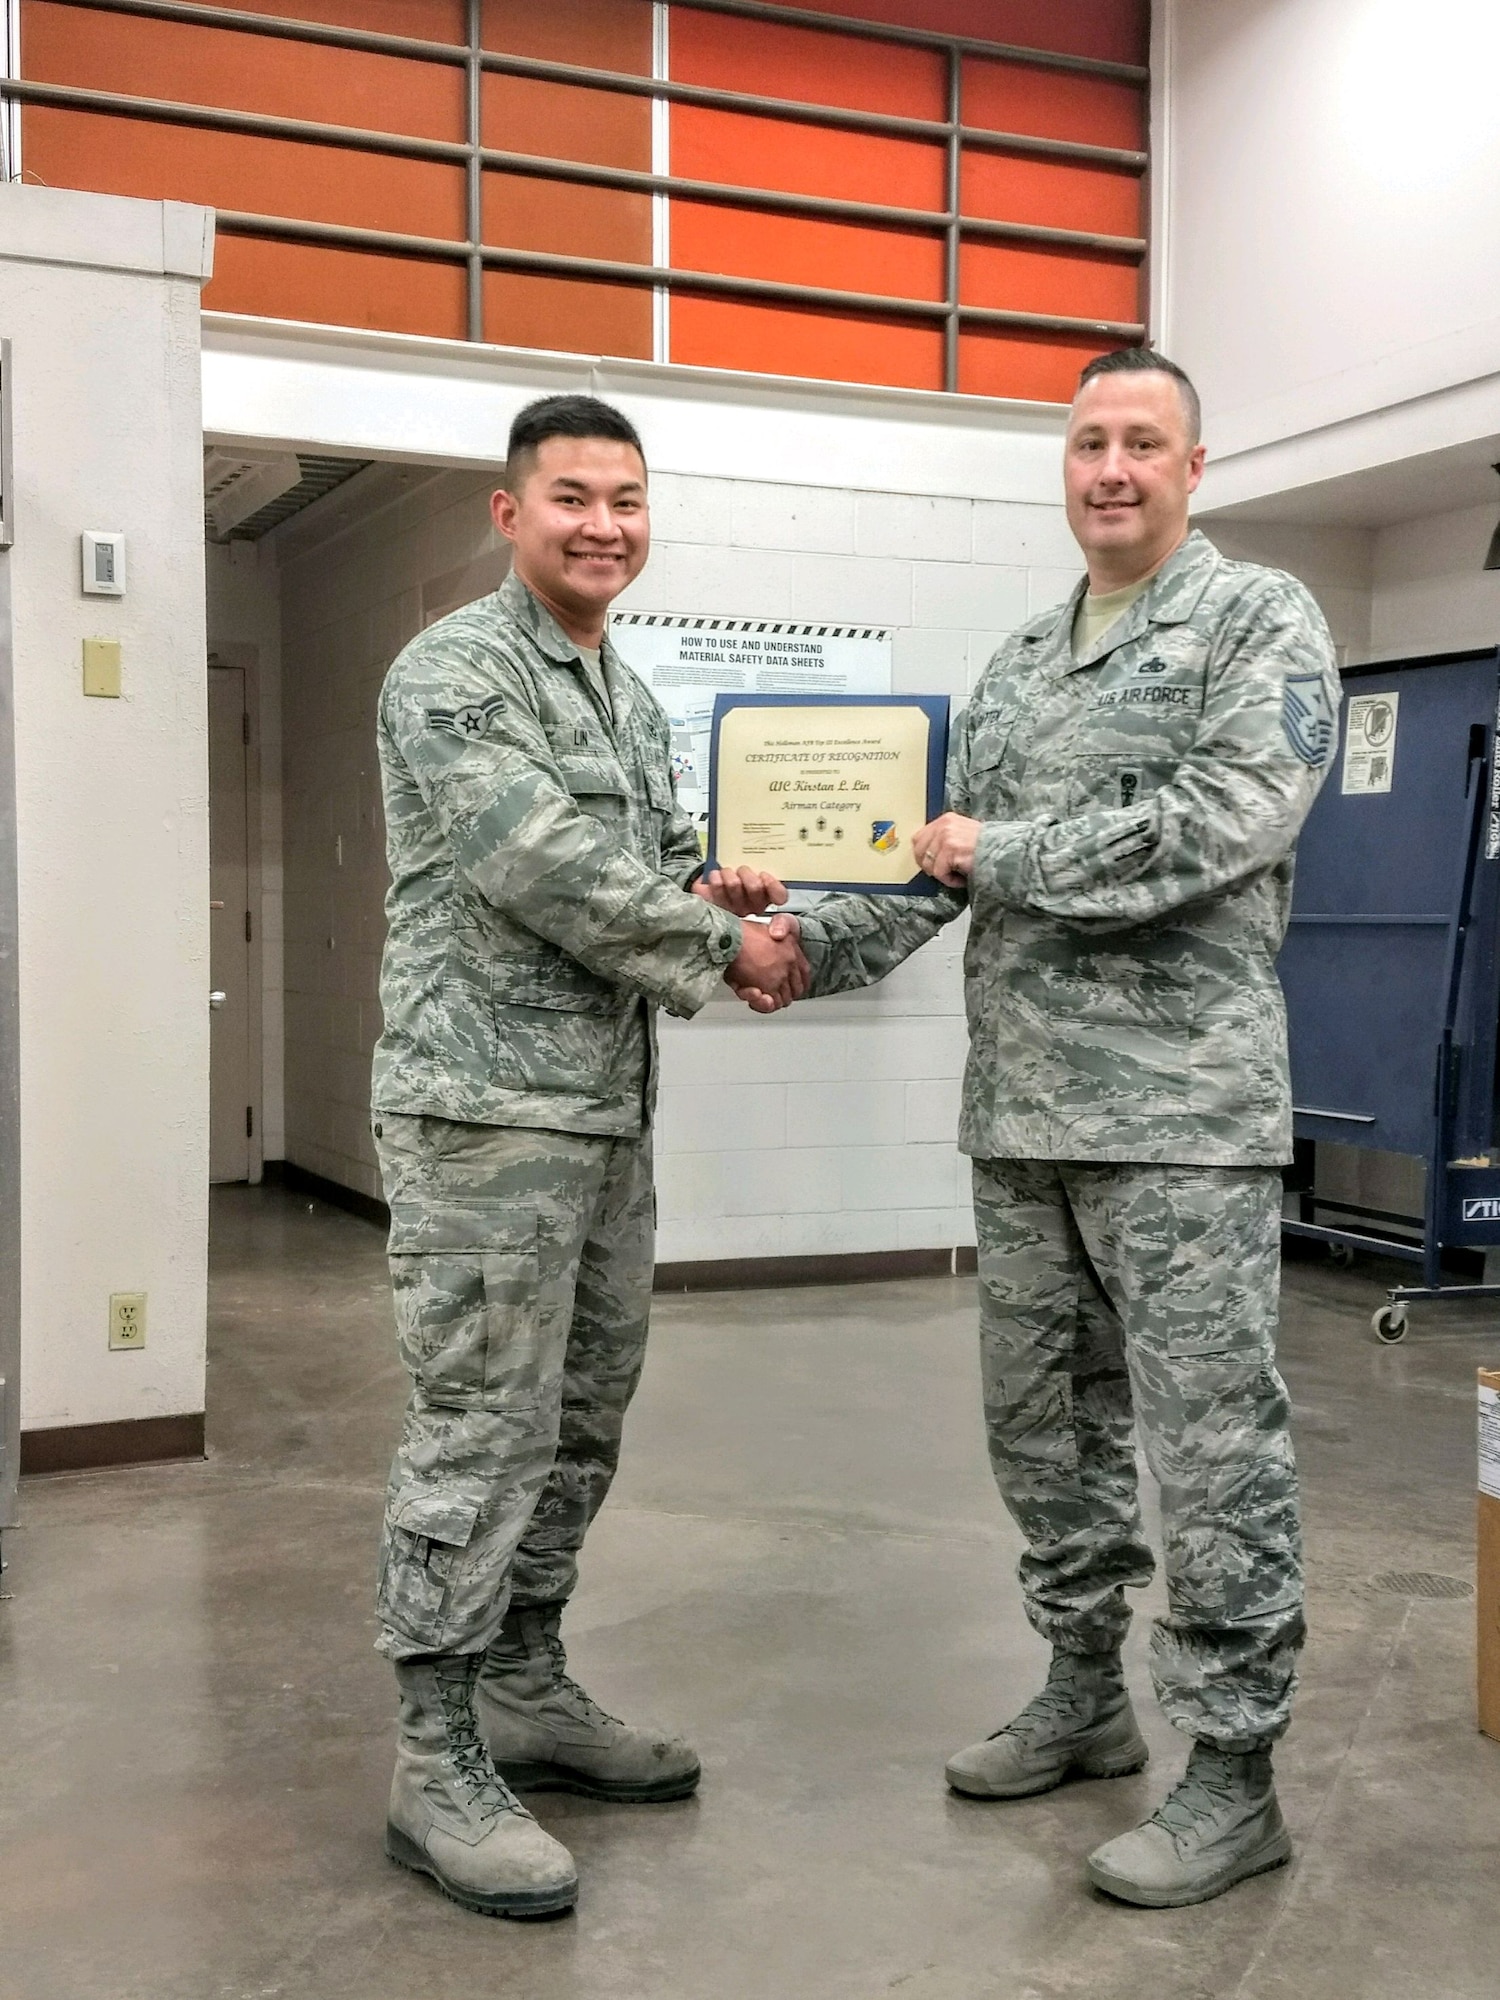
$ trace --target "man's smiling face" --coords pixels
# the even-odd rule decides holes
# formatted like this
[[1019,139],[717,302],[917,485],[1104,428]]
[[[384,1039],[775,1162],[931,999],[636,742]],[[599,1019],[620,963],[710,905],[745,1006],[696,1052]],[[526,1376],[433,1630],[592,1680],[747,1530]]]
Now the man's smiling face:
[[1186,411],[1174,378],[1162,372],[1119,371],[1094,377],[1080,390],[1071,411],[1065,445],[1065,495],[1068,523],[1086,558],[1092,587],[1101,592],[1124,587],[1151,572],[1181,543],[1188,531],[1188,500],[1203,475],[1204,449],[1189,436]]
[[492,510],[497,529],[513,544],[515,572],[577,642],[596,646],[609,603],[641,572],[650,551],[645,465],[633,446],[613,439],[553,437],[543,440],[516,493],[502,489],[493,496]]

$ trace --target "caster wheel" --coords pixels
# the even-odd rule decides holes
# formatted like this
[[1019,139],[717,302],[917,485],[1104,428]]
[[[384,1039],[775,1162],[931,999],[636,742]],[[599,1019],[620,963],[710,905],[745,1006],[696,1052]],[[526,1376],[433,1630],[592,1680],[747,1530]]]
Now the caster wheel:
[[1328,1247],[1330,1260],[1337,1268],[1347,1269],[1353,1266],[1355,1254],[1353,1247],[1347,1244],[1331,1243]]
[[1383,1344],[1395,1344],[1404,1340],[1408,1330],[1408,1320],[1405,1305],[1387,1305],[1378,1309],[1372,1317],[1372,1327],[1378,1340]]

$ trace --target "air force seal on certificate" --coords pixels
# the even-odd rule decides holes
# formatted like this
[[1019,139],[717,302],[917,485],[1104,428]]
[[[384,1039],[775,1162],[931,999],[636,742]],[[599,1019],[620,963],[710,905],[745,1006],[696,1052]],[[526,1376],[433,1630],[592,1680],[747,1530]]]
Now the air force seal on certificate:
[[870,845],[879,853],[889,852],[897,846],[898,838],[895,821],[878,819],[872,822]]
[[1321,768],[1331,755],[1335,729],[1335,714],[1323,676],[1319,674],[1287,675],[1284,685],[1283,723],[1285,735],[1299,759],[1313,768]]

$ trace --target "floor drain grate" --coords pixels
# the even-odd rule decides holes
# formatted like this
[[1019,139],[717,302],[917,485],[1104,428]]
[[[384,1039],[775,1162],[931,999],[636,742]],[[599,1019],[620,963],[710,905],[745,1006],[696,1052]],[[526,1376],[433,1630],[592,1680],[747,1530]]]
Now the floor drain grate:
[[1381,1573],[1371,1579],[1373,1587],[1385,1593],[1416,1598],[1441,1599],[1464,1599],[1474,1596],[1474,1586],[1461,1578],[1426,1572],[1398,1572]]

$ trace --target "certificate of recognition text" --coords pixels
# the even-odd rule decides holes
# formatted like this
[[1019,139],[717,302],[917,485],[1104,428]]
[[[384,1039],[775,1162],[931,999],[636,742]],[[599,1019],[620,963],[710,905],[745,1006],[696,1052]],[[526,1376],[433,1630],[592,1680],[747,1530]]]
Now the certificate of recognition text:
[[941,777],[946,735],[946,703],[926,698],[722,698],[716,704],[709,864],[753,867],[802,888],[863,888],[888,893],[929,893],[934,885],[916,868],[911,836],[941,809]]

